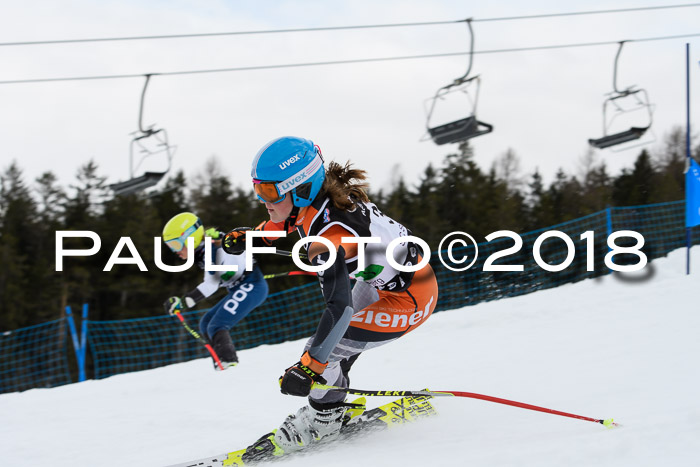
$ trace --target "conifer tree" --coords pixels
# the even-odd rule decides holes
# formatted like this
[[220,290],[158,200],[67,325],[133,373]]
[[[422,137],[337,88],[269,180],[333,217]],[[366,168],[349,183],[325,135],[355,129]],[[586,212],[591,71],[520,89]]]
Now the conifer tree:
[[40,305],[32,299],[34,289],[43,285],[32,280],[37,243],[36,202],[32,199],[30,191],[23,179],[22,172],[15,161],[0,176],[0,261],[2,265],[0,269],[0,294],[2,305],[2,313],[0,313],[0,330],[10,329],[31,324]]
[[660,153],[656,155],[658,170],[658,182],[655,188],[654,198],[660,202],[671,201],[684,198],[685,194],[686,146],[686,138],[685,131],[680,127],[675,127],[665,136],[663,148]]
[[436,208],[440,203],[438,190],[441,182],[436,171],[430,163],[425,170],[417,190],[412,208],[414,214],[410,220],[407,220],[408,226],[424,240],[428,243],[433,251],[438,248],[439,243],[441,239],[449,230],[445,222],[441,217]]
[[173,176],[167,178],[162,189],[149,197],[150,203],[156,211],[158,220],[163,226],[172,217],[181,212],[190,211],[191,209],[187,200],[187,181],[183,171],[181,169]]
[[[110,191],[106,184],[106,176],[100,175],[97,163],[91,160],[78,168],[76,175],[77,183],[69,185],[72,191],[66,196],[63,206],[63,211],[65,230],[82,230],[96,232],[102,239],[102,247],[96,255],[85,257],[70,257],[64,258],[63,265],[64,269],[60,276],[62,283],[61,304],[75,304],[90,303],[99,287],[103,269],[115,245],[105,241],[105,233],[111,224],[103,216],[105,203],[110,197]],[[85,249],[92,246],[92,241],[88,239],[64,239],[64,247],[71,249]]]
[[622,174],[617,177],[613,185],[613,201],[616,206],[625,206],[644,205],[653,202],[653,197],[657,180],[657,173],[653,167],[651,161],[651,157],[646,149],[640,153],[635,162],[633,170],[623,169]]
[[485,207],[482,201],[491,194],[487,192],[487,180],[473,159],[473,151],[468,142],[461,142],[458,147],[459,153],[447,155],[444,166],[441,170],[441,185],[438,191],[438,197],[439,203],[437,207],[439,213],[451,230],[462,230],[469,233],[480,242],[489,232],[488,227],[483,225],[483,211]]

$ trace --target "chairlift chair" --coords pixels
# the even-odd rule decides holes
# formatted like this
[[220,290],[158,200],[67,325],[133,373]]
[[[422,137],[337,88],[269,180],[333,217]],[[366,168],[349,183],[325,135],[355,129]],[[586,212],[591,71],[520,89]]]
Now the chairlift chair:
[[[632,141],[638,140],[650,129],[652,122],[652,105],[650,104],[647,92],[643,89],[631,86],[623,90],[617,89],[617,66],[622,48],[625,41],[621,41],[619,45],[618,51],[615,58],[613,82],[613,90],[603,104],[603,130],[604,136],[600,138],[588,140],[589,144],[594,147],[600,149],[604,149],[623,144]],[[613,122],[620,115],[641,109],[646,109],[648,113],[648,124],[644,126],[634,126],[627,130],[612,134],[608,134]],[[635,100],[633,109],[625,109],[619,104],[619,100],[624,99],[632,96]],[[609,120],[608,118],[608,109],[612,109],[615,113]]]
[[[433,99],[427,118],[427,131],[434,142],[438,145],[461,142],[493,131],[493,125],[478,120],[475,114],[476,104],[476,99],[468,117],[447,123],[432,127],[430,125],[431,118],[433,114],[437,100],[443,98],[446,93],[465,90],[462,88],[452,91],[441,88]],[[477,86],[476,98],[478,98],[479,81],[477,76],[468,81],[476,79]]]
[[[127,195],[143,191],[159,183],[169,171],[174,148],[167,143],[167,134],[164,129],[154,130],[150,127],[146,132],[137,135],[132,139],[130,147],[130,171],[131,179],[110,185],[115,195]],[[135,177],[134,174],[146,158],[161,153],[166,153],[168,161],[168,165],[165,171],[146,171],[142,175]],[[148,139],[153,139],[157,145],[155,150],[149,149],[143,142]],[[133,167],[134,153],[136,152],[142,156],[135,168]]]
[[117,196],[130,194],[142,191],[155,185],[164,177],[165,172],[145,172],[144,174],[138,177],[127,180],[127,181],[111,184],[110,187]]
[[[142,191],[155,185],[163,179],[170,169],[173,155],[176,147],[169,144],[166,129],[155,129],[154,125],[144,128],[142,122],[145,93],[151,75],[146,75],[146,81],[142,92],[138,124],[139,128],[135,133],[130,145],[130,160],[129,169],[131,179],[109,185],[115,195],[128,195]],[[146,158],[159,154],[165,154],[167,161],[167,168],[163,171],[147,171],[138,177],[134,175]],[[134,159],[135,153],[142,156],[134,168]],[[151,148],[150,144],[156,145]]]
[[[468,77],[472,67],[473,61],[474,35],[470,18],[465,21],[468,25],[470,36],[470,42],[469,63],[466,73],[449,84],[440,88],[432,99],[427,115],[426,127],[431,139],[438,145],[461,142],[493,131],[493,125],[478,120],[476,116],[476,107],[480,85],[480,76]],[[437,102],[443,99],[449,94],[457,92],[465,93],[469,98],[468,87],[475,82],[476,89],[468,117],[431,127],[431,122]]]

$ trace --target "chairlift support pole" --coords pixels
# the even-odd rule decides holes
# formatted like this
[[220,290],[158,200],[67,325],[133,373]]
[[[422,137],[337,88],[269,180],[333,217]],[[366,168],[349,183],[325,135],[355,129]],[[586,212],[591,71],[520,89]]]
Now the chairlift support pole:
[[145,97],[148,85],[150,80],[151,74],[146,74],[145,77],[146,79],[142,90],[140,104],[139,116],[138,127],[141,132],[145,133],[147,132],[143,127],[142,120],[143,122],[143,113]]
[[474,34],[472,26],[472,22],[473,18],[469,18],[464,20],[468,27],[470,38],[469,61],[467,69],[464,75],[456,80],[451,86],[457,85],[461,84],[466,81],[471,71],[473,63],[474,47]]
[[618,65],[620,55],[625,42],[628,42],[625,40],[619,42],[619,46],[615,58],[614,62],[613,79],[613,88],[616,93],[620,94],[627,93],[632,90],[632,87],[628,88],[623,91],[619,91],[617,87],[617,83]]
[[[146,93],[150,79],[153,74],[145,74],[145,82],[142,91],[140,101],[139,111],[138,126],[140,132],[146,136],[150,136],[153,132],[151,126],[147,129],[143,129],[143,114],[145,98]],[[133,165],[133,153],[130,157],[130,174],[131,178],[134,178]]]

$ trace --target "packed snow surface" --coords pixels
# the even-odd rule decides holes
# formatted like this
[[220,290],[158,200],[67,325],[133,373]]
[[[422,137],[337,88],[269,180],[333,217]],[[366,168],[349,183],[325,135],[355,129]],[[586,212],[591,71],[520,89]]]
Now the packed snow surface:
[[[282,462],[280,466],[331,465],[335,466],[454,465],[483,466],[697,466],[700,462],[700,310],[697,295],[700,272],[700,249],[695,249],[692,275],[685,275],[685,249],[678,250],[646,267],[641,274],[611,275],[553,289],[436,314],[420,327],[394,343],[363,353],[351,372],[353,387],[364,389],[429,389],[476,392],[594,418],[613,418],[624,426],[608,430],[599,424],[472,399],[443,398],[433,401],[441,415]],[[303,340],[240,351],[241,365],[224,372],[215,372],[207,359],[55,388],[0,395],[0,466],[163,466],[242,448],[273,428],[304,403],[303,399],[281,395],[276,381],[281,372],[299,358]],[[391,400],[386,398],[369,398],[370,408]]]

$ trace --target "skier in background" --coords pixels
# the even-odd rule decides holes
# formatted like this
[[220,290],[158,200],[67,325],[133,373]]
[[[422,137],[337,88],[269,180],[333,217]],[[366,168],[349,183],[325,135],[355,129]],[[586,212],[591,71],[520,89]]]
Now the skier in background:
[[[212,256],[210,264],[217,265],[237,265],[238,271],[205,271],[203,282],[182,297],[169,297],[164,304],[165,310],[172,315],[177,311],[192,308],[200,301],[212,295],[220,288],[226,288],[227,294],[202,317],[199,324],[200,332],[211,344],[225,369],[238,363],[236,351],[229,330],[234,326],[256,307],[263,303],[268,294],[268,286],[259,267],[255,264],[252,271],[246,272],[245,255],[232,255],[225,252],[221,247],[220,237],[224,234],[214,228],[206,229],[206,236],[212,237]],[[162,236],[164,243],[184,261],[194,253],[194,261],[201,269],[205,267],[204,257],[205,251],[203,238],[205,233],[201,220],[194,213],[184,212],[175,216],[166,223]],[[194,241],[194,251],[189,251],[187,244],[187,237],[192,237]]]
[[[345,403],[345,392],[311,389],[315,382],[348,388],[350,368],[362,352],[391,342],[419,326],[432,314],[438,299],[437,281],[429,263],[416,272],[400,272],[388,262],[385,251],[390,241],[411,234],[405,227],[383,214],[369,200],[366,193],[365,172],[332,162],[325,168],[320,148],[308,140],[294,137],[282,137],[270,142],[259,151],[253,162],[252,175],[256,195],[267,208],[270,220],[260,224],[255,230],[298,231],[301,237],[320,236],[332,242],[335,255],[333,260],[330,250],[320,242],[306,244],[308,257],[314,266],[333,264],[318,275],[326,306],[314,335],[309,339],[298,362],[287,368],[280,380],[282,394],[308,397],[309,404],[288,417],[274,434],[266,435],[255,444],[255,449],[294,451],[325,438],[337,435],[352,404]],[[415,244],[405,241],[393,249],[396,263],[407,266],[416,265],[422,258]],[[223,247],[228,253],[241,254],[245,249],[245,228],[236,228],[224,236]],[[365,246],[365,269],[358,270],[358,245],[340,241],[344,237],[371,237],[380,237],[380,243]],[[271,238],[255,238],[255,245],[270,245]],[[351,276],[358,281],[351,290]]]

